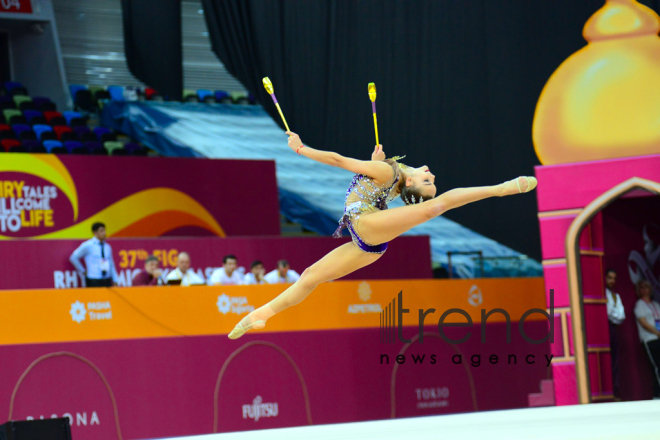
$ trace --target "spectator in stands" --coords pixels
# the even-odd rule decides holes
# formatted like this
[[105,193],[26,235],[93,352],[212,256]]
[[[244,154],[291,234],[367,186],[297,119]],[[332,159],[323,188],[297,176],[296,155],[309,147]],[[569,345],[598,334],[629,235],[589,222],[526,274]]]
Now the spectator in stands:
[[267,283],[271,284],[284,283],[293,283],[300,279],[300,275],[296,272],[290,269],[288,261],[283,259],[278,261],[277,265],[277,269],[270,272],[264,277]]
[[237,270],[237,257],[231,254],[223,257],[223,267],[215,270],[209,279],[208,285],[238,285],[242,284],[243,277]]
[[145,261],[144,270],[138,272],[133,276],[132,283],[133,286],[154,286],[162,284],[162,271],[158,268],[159,262],[158,258],[151,254]]
[[250,273],[246,274],[243,280],[243,285],[266,284],[265,275],[265,269],[263,263],[258,260],[254,260],[251,265],[251,269]]
[[637,321],[638,333],[643,346],[643,350],[647,355],[651,364],[653,373],[653,396],[654,400],[660,400],[660,304],[651,299],[653,293],[651,284],[645,279],[638,281],[636,291],[638,299],[634,310]]
[[181,279],[180,286],[202,285],[205,284],[202,278],[199,276],[190,268],[191,264],[191,260],[189,254],[186,252],[180,252],[178,255],[177,268],[169,273],[166,278],[169,285]]
[[619,294],[615,292],[617,273],[612,269],[606,269],[606,288],[605,292],[607,301],[607,311],[609,323],[609,329],[611,352],[612,376],[614,400],[620,400],[619,385],[619,344],[618,329],[625,319],[625,311]]
[[[84,242],[74,251],[70,257],[70,261],[75,267],[81,278],[84,278],[86,287],[109,287],[117,284],[118,278],[112,254],[112,248],[106,241],[106,229],[103,223],[97,222],[92,225],[92,230],[94,237]],[[83,266],[80,261],[82,257],[85,262],[85,266]]]

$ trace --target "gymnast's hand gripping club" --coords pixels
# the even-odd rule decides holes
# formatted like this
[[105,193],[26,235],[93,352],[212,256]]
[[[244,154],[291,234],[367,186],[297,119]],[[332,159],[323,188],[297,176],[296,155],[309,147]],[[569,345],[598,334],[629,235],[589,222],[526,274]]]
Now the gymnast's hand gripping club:
[[268,77],[264,77],[263,79],[263,83],[266,90],[270,95],[274,102],[283,121],[287,131],[291,131],[290,130],[284,116],[282,111],[276,98],[274,93],[274,89],[272,83]]

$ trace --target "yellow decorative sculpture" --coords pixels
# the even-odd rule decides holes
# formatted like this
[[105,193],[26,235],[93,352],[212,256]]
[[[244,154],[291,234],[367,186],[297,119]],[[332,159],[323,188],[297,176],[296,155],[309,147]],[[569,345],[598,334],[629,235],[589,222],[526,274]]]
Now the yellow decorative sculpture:
[[660,37],[660,17],[652,10],[633,0],[606,0],[606,4],[593,15],[584,26],[583,35],[589,44],[563,62],[546,83],[537,104],[533,125],[533,139],[538,159],[545,165],[660,153]]

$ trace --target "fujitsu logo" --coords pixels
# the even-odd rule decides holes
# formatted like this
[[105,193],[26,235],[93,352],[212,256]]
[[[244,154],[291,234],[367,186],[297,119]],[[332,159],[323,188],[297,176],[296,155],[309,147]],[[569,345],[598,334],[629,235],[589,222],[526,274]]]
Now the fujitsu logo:
[[257,395],[251,404],[247,404],[242,406],[243,418],[245,419],[249,418],[254,420],[255,422],[264,417],[276,417],[278,414],[278,403],[262,403],[263,401],[262,397]]

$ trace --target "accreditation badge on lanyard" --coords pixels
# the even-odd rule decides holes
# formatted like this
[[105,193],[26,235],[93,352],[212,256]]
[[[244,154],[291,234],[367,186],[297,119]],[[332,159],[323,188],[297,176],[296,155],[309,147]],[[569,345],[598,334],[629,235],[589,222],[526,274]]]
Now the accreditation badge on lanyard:
[[660,331],[660,312],[656,306],[656,304],[652,302],[650,305],[647,302],[646,304],[651,310],[652,311],[655,322],[655,326],[657,331]]
[[109,260],[108,259],[104,259],[102,258],[99,266],[100,270],[104,272],[109,272],[110,268]]

